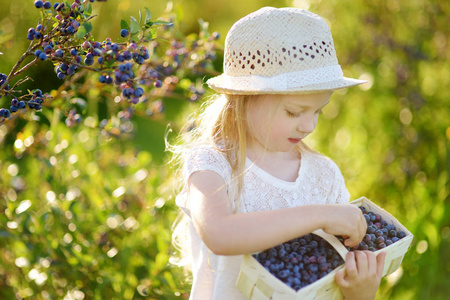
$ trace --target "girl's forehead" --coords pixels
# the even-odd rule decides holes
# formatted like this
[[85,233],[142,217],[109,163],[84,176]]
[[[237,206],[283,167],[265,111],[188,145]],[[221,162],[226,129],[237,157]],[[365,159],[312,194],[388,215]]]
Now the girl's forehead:
[[311,94],[294,94],[266,95],[265,98],[267,100],[279,104],[284,104],[288,105],[305,107],[322,106],[329,102],[329,100],[333,92],[331,90],[326,92],[317,93]]

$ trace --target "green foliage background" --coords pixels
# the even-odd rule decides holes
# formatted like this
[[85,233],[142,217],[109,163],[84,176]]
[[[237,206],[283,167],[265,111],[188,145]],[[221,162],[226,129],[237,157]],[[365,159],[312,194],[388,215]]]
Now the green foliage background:
[[[177,132],[189,111],[199,106],[182,100],[164,99],[167,112],[158,118],[136,117],[132,119],[135,133],[121,140],[103,135],[97,127],[100,120],[97,109],[86,109],[83,125],[68,129],[53,111],[43,112],[46,121],[18,122],[12,127],[7,124],[0,125],[0,299],[144,299],[175,299],[187,297],[189,286],[182,271],[167,263],[173,250],[170,242],[171,226],[177,215],[171,181],[173,170],[165,164],[168,158],[164,150],[164,136],[168,122]],[[181,0],[173,2],[180,21],[177,25],[182,35],[199,32],[197,18],[209,22],[211,31],[220,31],[222,44],[228,28],[239,18],[265,5],[280,7],[290,5],[306,8],[324,17],[330,23],[339,60],[346,76],[367,79],[369,84],[336,93],[309,141],[317,150],[333,158],[342,170],[353,200],[364,195],[390,212],[416,236],[397,274],[383,280],[377,299],[447,299],[450,289],[450,102],[450,57],[449,1],[334,1],[291,1]],[[26,47],[26,30],[37,23],[38,14],[31,0],[5,0],[0,11],[0,72],[7,72]],[[98,16],[94,23],[97,38],[119,37],[119,20],[137,14],[138,7],[149,7],[156,19],[164,10],[167,2],[110,0],[94,7]],[[60,83],[49,66],[32,69],[29,75],[37,79],[27,88],[57,89]],[[97,103],[98,85],[84,97],[88,104]]]

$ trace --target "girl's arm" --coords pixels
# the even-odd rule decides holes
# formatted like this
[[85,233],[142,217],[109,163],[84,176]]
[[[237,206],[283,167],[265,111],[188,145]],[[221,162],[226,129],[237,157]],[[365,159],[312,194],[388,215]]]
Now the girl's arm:
[[188,183],[188,199],[193,223],[200,236],[208,248],[217,255],[236,255],[261,251],[292,239],[312,232],[317,229],[322,229],[330,234],[347,236],[346,246],[355,246],[361,241],[366,231],[366,222],[360,209],[352,205],[332,204],[322,205],[307,205],[293,208],[246,213],[233,214],[228,196],[224,188],[225,183],[222,177],[213,171],[201,171],[191,174]]

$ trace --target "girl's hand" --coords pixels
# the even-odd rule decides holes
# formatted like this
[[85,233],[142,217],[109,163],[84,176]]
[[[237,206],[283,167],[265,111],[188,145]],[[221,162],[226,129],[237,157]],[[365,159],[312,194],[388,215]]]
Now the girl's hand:
[[344,299],[348,300],[352,299],[365,300],[373,300],[380,284],[383,270],[386,253],[384,252],[379,253],[378,256],[374,253],[369,251],[351,251],[347,253],[345,266],[345,270],[342,270],[336,273],[335,280],[344,296]]
[[357,206],[349,204],[338,204],[334,205],[327,205],[322,209],[325,210],[324,220],[325,224],[322,228],[325,232],[334,235],[342,235],[345,239],[344,244],[349,247],[357,246],[363,239],[367,229],[367,224],[362,212]]

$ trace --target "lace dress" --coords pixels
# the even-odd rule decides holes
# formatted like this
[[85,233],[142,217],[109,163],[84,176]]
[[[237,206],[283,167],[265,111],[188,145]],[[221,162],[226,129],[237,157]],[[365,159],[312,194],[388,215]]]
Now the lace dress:
[[[279,209],[310,204],[325,204],[348,203],[350,196],[346,188],[342,174],[336,164],[328,158],[319,154],[303,150],[301,154],[301,165],[296,182],[289,182],[276,178],[254,164],[247,158],[244,179],[244,185],[237,212],[240,213]],[[191,244],[193,282],[190,299],[197,300],[243,300],[247,299],[235,288],[236,282],[239,272],[242,255],[232,256],[222,256],[213,254],[203,243],[191,222],[189,208],[186,204],[186,191],[184,190],[176,197],[176,203],[186,214],[189,218],[190,246]],[[200,146],[191,150],[186,159],[183,175],[186,183],[191,174],[197,171],[207,170],[217,172],[227,184],[227,192],[231,199],[236,199],[236,190],[231,183],[231,168],[224,155],[210,146]],[[232,207],[235,208],[235,204],[232,200]],[[269,220],[267,226],[271,226]]]

